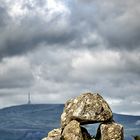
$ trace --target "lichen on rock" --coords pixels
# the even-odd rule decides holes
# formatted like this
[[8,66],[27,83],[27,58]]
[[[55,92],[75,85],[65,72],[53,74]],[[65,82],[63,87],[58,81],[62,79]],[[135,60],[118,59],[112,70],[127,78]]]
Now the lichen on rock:
[[75,120],[72,120],[64,129],[62,135],[61,140],[91,140],[92,138],[86,129],[87,128],[81,127],[79,122]]
[[80,122],[80,124],[87,124],[91,123],[98,122],[106,121],[112,119],[112,112],[109,106],[105,100],[97,93],[86,93],[79,96],[74,99],[69,100],[65,105],[64,111],[63,112],[61,116],[61,127],[63,128],[72,120],[76,120]]
[[100,124],[100,126],[99,126],[96,138],[102,140],[123,140],[123,126],[120,124],[113,122],[109,122],[105,123]]
[[[61,116],[61,128],[55,129],[49,132],[47,137],[41,140],[122,140],[124,139],[123,134],[123,126],[114,122],[112,112],[109,106],[102,96],[101,96],[97,93],[85,93],[73,99],[71,99],[66,102],[64,110]],[[91,137],[91,136],[88,132],[81,124],[99,123],[100,122],[101,123],[97,131],[97,133],[96,137]]]
[[72,120],[64,129],[62,135],[62,139],[65,140],[85,140],[83,138],[82,131],[80,125],[80,123],[75,120]]
[[53,129],[53,130],[49,132],[47,137],[42,139],[43,140],[60,140],[61,139],[61,135],[62,129],[60,128],[56,129]]

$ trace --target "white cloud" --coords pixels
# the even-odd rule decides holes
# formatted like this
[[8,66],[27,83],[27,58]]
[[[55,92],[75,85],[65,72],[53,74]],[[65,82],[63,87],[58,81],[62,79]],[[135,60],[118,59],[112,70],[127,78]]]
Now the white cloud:
[[58,12],[63,13],[68,12],[69,13],[70,12],[68,8],[67,9],[66,5],[63,4],[62,1],[53,0],[49,1],[49,0],[47,2],[47,8],[53,13],[54,12]]
[[17,69],[15,68],[20,69],[22,69],[27,70],[25,69],[30,67],[30,65],[28,59],[24,57],[16,57],[10,58],[6,57],[8,58],[4,58],[0,64],[1,69],[0,70],[0,74],[3,75],[4,73],[8,73],[7,72],[12,70],[13,69]]
[[91,73],[95,74],[93,75],[98,75],[98,76],[103,74],[108,73],[112,70],[116,69],[117,68],[118,70],[118,65],[121,65],[120,55],[119,52],[112,51],[108,50],[109,51],[106,50],[102,51],[97,51],[93,52],[87,51],[79,52],[77,56],[72,59],[72,66],[75,72],[76,72],[76,76],[83,74],[88,75]]
[[8,7],[8,12],[15,21],[18,17],[18,20],[23,18],[27,16],[40,16],[45,19],[44,20],[48,21],[53,19],[52,18],[56,15],[57,15],[61,14],[65,16],[71,13],[70,12],[70,11],[62,1],[50,0],[44,0],[43,4],[40,5],[41,1],[39,2],[32,0],[26,1],[28,0],[15,0],[11,1],[7,1]]

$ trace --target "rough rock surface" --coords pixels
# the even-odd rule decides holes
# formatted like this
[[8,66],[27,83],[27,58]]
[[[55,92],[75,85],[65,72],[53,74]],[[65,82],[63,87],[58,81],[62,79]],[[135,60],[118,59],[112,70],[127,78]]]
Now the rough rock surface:
[[80,124],[80,123],[75,120],[71,121],[64,129],[62,135],[62,140],[84,140],[81,129]]
[[105,100],[97,93],[91,94],[93,93],[86,93],[79,96],[74,99],[69,100],[65,105],[64,111],[63,112],[61,116],[61,127],[63,128],[72,120],[76,120],[82,124],[86,124],[98,122],[102,122],[113,119],[112,118],[112,112],[109,106]]
[[51,131],[48,133],[48,137],[41,139],[44,140],[60,140],[61,139],[61,135],[62,129],[60,128],[56,129],[55,129]]
[[[64,111],[63,112],[61,116],[61,128],[52,130],[48,133],[48,137],[47,137],[41,140],[122,140],[124,139],[123,134],[123,126],[114,122],[112,112],[109,106],[105,100],[99,94],[95,93],[94,94],[90,93],[86,93],[79,96],[74,99],[69,100],[65,105]],[[98,123],[100,122],[102,122],[101,123],[98,129],[96,137],[91,137],[87,130],[83,127],[79,125],[83,124]]]
[[113,122],[108,122],[110,123],[105,123],[100,125],[98,130],[96,138],[102,140],[123,140],[123,126],[117,123]]

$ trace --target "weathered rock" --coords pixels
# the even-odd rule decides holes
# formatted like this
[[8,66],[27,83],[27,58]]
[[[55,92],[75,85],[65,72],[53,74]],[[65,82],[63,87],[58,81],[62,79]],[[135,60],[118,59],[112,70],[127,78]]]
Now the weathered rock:
[[61,139],[61,135],[62,129],[60,128],[56,129],[55,129],[49,132],[47,137],[42,139],[43,140],[60,140]]
[[80,122],[80,124],[87,124],[97,122],[102,122],[113,119],[112,118],[112,112],[108,104],[107,103],[99,94],[95,93],[94,94],[90,93],[86,93],[79,96],[74,99],[69,100],[65,105],[65,107],[63,112],[61,116],[61,127],[63,128],[72,120],[76,120]]
[[111,123],[104,123],[99,126],[96,138],[102,140],[123,140],[124,139],[123,134],[123,126],[114,122],[109,122]]
[[71,121],[64,129],[62,135],[62,140],[84,140],[83,137],[80,125],[80,123],[75,120]]

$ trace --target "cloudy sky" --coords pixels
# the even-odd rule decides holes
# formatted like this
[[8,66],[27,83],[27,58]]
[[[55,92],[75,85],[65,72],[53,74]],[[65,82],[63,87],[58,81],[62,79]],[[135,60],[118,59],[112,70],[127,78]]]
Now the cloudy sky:
[[140,0],[115,0],[117,1],[107,0],[102,1],[100,0],[0,0],[0,108],[15,105],[27,103],[27,96],[28,92],[31,92],[32,103],[63,103],[68,99],[76,96],[84,92],[90,91],[100,93],[108,102],[114,112],[127,114],[140,115],[140,17]]

